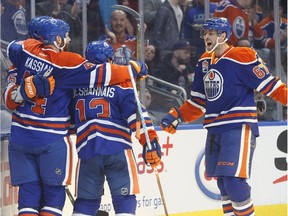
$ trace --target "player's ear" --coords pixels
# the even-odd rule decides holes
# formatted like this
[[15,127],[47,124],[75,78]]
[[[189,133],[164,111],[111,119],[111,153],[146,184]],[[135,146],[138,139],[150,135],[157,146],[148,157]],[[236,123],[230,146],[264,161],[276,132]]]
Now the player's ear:
[[57,35],[56,38],[56,40],[55,40],[58,45],[62,45],[63,41],[62,37],[59,35]]
[[226,32],[222,32],[220,36],[220,38],[224,41],[226,38],[227,33]]

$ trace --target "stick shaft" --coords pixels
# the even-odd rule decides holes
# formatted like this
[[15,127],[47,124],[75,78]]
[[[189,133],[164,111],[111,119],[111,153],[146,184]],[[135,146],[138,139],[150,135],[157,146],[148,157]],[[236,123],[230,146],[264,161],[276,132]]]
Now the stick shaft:
[[156,177],[157,183],[160,193],[164,208],[165,214],[165,216],[166,216],[170,215],[168,213],[166,201],[164,195],[164,194],[161,183],[160,178],[158,172],[156,168],[154,168],[154,172]]
[[72,205],[73,207],[75,202],[75,201],[73,196],[70,191],[68,187],[66,185],[65,190],[65,191]]
[[[149,137],[145,121],[141,106],[141,105],[136,87],[136,84],[133,75],[131,67],[131,65],[129,65],[129,74],[130,76],[133,89],[135,98],[137,105],[138,113],[139,113],[142,124],[142,126],[145,136],[147,144],[148,149],[151,150],[152,148]],[[154,171],[156,177],[158,188],[160,192],[161,198],[163,203],[165,214],[165,216],[168,216],[168,212],[166,203],[162,187],[159,175],[156,167],[155,166]],[[127,64],[129,62],[128,60],[127,49],[125,45],[122,46],[126,60]]]

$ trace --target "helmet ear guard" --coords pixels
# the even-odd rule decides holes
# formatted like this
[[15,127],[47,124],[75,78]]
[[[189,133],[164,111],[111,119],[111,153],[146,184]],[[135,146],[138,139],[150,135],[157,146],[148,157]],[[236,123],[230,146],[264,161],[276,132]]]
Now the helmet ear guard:
[[113,48],[110,44],[105,41],[92,41],[87,45],[85,53],[86,58],[91,62],[97,64],[101,64],[109,61],[114,59],[114,52]]

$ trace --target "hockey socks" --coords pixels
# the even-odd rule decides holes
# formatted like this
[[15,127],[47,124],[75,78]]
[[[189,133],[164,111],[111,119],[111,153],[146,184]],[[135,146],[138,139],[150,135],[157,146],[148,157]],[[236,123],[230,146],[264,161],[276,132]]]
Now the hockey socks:
[[234,216],[234,213],[231,200],[222,200],[222,205],[224,216]]
[[62,211],[56,208],[46,206],[44,207],[43,207],[39,213],[39,216],[62,216]]
[[38,216],[38,211],[32,208],[21,208],[20,210],[19,208],[18,215],[19,216]]
[[241,202],[233,202],[232,204],[234,211],[235,216],[255,216],[254,208],[253,203],[251,199],[248,199],[248,200]]

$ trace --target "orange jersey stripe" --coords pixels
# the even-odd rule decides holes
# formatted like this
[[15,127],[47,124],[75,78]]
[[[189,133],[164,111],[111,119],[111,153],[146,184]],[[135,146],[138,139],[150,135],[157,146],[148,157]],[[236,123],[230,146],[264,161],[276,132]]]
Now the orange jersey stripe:
[[71,184],[72,176],[73,160],[73,149],[72,145],[73,145],[69,136],[66,136],[65,138],[67,146],[68,150],[67,148],[68,153],[67,158],[69,160],[68,163],[68,173],[66,171],[66,175],[68,174],[68,177],[65,183],[66,184],[70,185]]
[[256,117],[257,115],[257,113],[237,113],[233,114],[229,114],[221,116],[219,116],[216,118],[208,120],[207,119],[205,120],[204,121],[205,124],[211,123],[218,120],[231,118],[232,119],[236,117]]
[[267,94],[268,91],[271,90],[271,86],[275,84],[275,82],[276,82],[280,79],[278,77],[270,83],[266,88],[261,91],[263,94]]
[[23,124],[27,124],[33,126],[33,125],[36,126],[41,126],[41,127],[62,129],[62,128],[64,129],[69,127],[70,125],[70,123],[60,124],[55,124],[36,122],[28,120],[23,120],[14,115],[11,117],[16,121],[22,124],[23,126]]
[[97,125],[93,125],[89,127],[84,133],[77,137],[77,143],[81,142],[81,141],[89,136],[87,135],[91,133],[91,131],[97,130],[109,133],[112,133],[120,135],[123,137],[127,138],[127,139],[131,140],[131,138],[130,134],[128,134],[119,130],[115,129],[111,129],[105,128]]
[[101,87],[102,80],[103,78],[103,72],[104,74],[103,70],[104,72],[103,68],[103,64],[102,66],[98,68],[98,74],[97,87]]
[[248,124],[244,125],[243,124],[242,130],[241,141],[240,145],[241,145],[240,149],[238,165],[237,171],[235,176],[243,178],[249,178],[249,165],[248,167],[250,152],[250,142],[251,134],[250,125],[246,125]]
[[130,176],[132,181],[131,184],[132,184],[131,193],[132,194],[136,194],[140,193],[140,189],[138,179],[137,169],[136,164],[134,160],[134,157],[131,149],[126,149],[128,150],[125,150],[127,158],[128,166],[130,167],[130,171],[132,176]]

